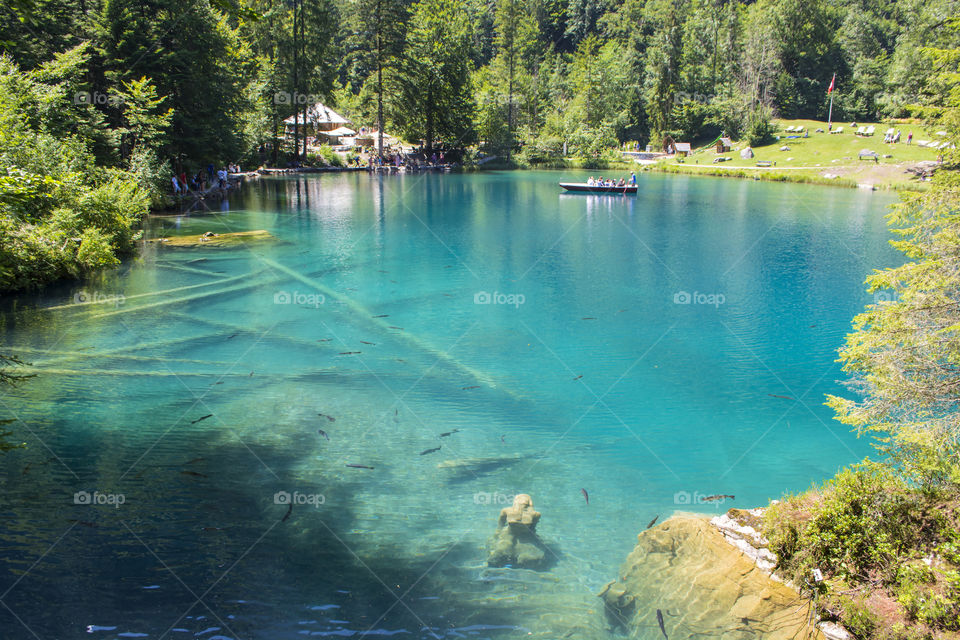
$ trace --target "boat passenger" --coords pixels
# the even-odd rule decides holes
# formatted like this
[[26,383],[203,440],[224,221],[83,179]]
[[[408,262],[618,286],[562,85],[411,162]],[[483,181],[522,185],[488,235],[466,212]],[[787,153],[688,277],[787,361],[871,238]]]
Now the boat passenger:
[[632,186],[636,186],[637,182],[636,181],[636,176],[634,172],[631,173],[630,184]]
[[589,186],[594,186],[595,184],[595,180],[593,176],[592,176],[588,179],[587,184]]
[[623,177],[621,177],[619,181],[617,186],[622,187],[626,185],[625,181]]

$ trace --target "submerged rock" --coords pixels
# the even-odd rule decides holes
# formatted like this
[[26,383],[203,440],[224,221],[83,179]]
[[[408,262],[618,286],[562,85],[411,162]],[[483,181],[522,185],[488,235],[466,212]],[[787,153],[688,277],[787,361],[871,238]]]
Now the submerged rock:
[[499,517],[498,528],[492,540],[492,547],[488,560],[488,566],[495,567],[511,566],[521,568],[542,568],[546,563],[545,548],[536,533],[536,527],[542,515],[534,509],[531,497],[526,494],[519,494],[514,499],[513,506],[502,509]]
[[608,623],[627,632],[649,633],[650,628],[659,631],[658,610],[662,612],[665,634],[670,638],[709,637],[739,640],[762,638],[768,640],[823,639],[822,633],[810,623],[810,603],[788,586],[773,579],[751,559],[729,544],[722,534],[705,519],[691,516],[677,516],[641,533],[637,544],[622,567],[619,579],[606,585],[598,595],[603,599]]

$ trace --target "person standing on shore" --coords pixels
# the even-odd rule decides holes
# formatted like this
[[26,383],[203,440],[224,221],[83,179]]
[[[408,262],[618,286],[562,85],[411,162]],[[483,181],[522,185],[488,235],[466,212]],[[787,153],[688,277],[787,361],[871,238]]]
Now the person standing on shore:
[[907,143],[905,144],[910,145],[911,145],[913,135],[911,130],[909,133],[908,131]]

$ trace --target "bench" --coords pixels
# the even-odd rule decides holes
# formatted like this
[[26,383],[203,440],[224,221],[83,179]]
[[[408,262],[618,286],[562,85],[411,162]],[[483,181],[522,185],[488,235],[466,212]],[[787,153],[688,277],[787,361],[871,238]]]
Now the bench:
[[867,159],[874,159],[878,164],[879,160],[879,156],[876,152],[872,151],[867,151],[865,150],[858,153],[858,159],[862,160],[866,158]]
[[756,164],[757,167],[771,167],[776,165],[776,161],[757,161]]

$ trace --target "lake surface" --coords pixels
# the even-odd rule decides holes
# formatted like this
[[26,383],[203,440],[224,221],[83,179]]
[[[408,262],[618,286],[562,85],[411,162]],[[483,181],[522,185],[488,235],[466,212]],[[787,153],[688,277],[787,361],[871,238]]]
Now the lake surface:
[[[836,353],[855,313],[874,300],[861,284],[871,269],[897,263],[883,219],[892,196],[820,187],[643,174],[638,197],[560,194],[557,181],[586,176],[546,172],[395,176],[340,174],[250,181],[218,211],[148,220],[146,237],[267,229],[276,239],[232,247],[175,248],[150,244],[118,271],[0,302],[0,345],[34,363],[38,378],[0,396],[0,413],[27,448],[3,454],[0,508],[0,635],[4,638],[289,638],[312,637],[511,638],[610,637],[596,592],[611,579],[649,520],[681,510],[718,513],[805,489],[872,451],[823,407],[824,394],[843,392]],[[486,568],[487,543],[501,510],[518,492],[532,495],[554,566],[544,572]],[[700,503],[709,494],[735,494],[735,501]]]

